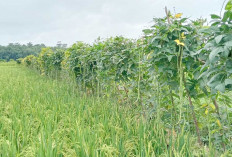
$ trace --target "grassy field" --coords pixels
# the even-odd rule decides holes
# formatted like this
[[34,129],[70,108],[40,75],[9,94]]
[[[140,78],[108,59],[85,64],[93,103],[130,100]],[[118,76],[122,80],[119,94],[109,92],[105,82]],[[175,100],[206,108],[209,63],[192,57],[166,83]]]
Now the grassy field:
[[128,106],[127,107],[118,105],[114,99],[105,97],[99,98],[83,94],[76,89],[74,85],[65,81],[60,81],[41,76],[34,71],[18,65],[14,63],[0,63],[0,70],[0,155],[4,157],[7,156],[44,156],[48,157],[53,156],[145,156],[200,156],[198,155],[207,156],[208,151],[206,147],[198,146],[195,137],[185,132],[177,133],[167,129],[163,129],[162,124],[153,119],[149,120],[145,120],[140,112]]

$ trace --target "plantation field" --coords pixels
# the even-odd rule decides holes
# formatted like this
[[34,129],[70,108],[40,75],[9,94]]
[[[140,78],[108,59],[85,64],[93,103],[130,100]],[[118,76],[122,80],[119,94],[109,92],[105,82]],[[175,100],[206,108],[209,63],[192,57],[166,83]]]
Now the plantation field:
[[119,106],[116,101],[110,98],[102,97],[101,99],[78,92],[78,89],[70,83],[56,80],[38,74],[30,69],[11,63],[1,63],[0,66],[0,130],[0,156],[95,156],[189,156],[198,155],[207,156],[208,152],[208,147],[199,146],[195,137],[186,132],[176,133],[163,128],[162,123],[154,119],[146,122],[140,112],[128,106]]
[[[0,156],[49,156],[72,156],[90,157],[113,156],[133,156],[148,157],[153,156],[216,157],[232,157],[232,39],[232,0],[224,1],[220,14],[210,14],[211,22],[201,18],[193,20],[180,13],[173,14],[165,6],[165,16],[161,18],[154,17],[151,26],[143,30],[142,36],[136,39],[131,39],[120,36],[105,38],[98,38],[91,43],[79,41],[68,47],[60,43],[54,47],[47,47],[42,45],[40,52],[37,48],[31,53],[27,53],[28,48],[23,44],[23,50],[18,48],[20,44],[11,44],[14,48],[6,48],[0,57]],[[14,50],[21,50],[17,55],[13,52]],[[32,44],[27,45],[33,49]]]

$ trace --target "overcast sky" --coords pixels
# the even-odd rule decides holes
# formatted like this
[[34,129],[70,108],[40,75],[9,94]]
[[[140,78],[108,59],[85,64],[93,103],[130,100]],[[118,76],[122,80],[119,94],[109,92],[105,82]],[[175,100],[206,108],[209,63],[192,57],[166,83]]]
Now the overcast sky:
[[104,38],[112,36],[121,35],[131,38],[137,38],[142,35],[142,30],[150,25],[153,17],[161,17],[165,16],[164,7],[167,6],[173,13],[174,9],[178,13],[184,13],[184,16],[194,19],[201,17],[207,18],[212,13],[219,14],[224,0],[0,0],[0,45],[6,45],[9,43],[16,43],[14,42],[25,43],[32,42],[33,44],[42,43],[51,46],[55,45],[59,40],[70,45],[77,41],[92,42],[99,36]]

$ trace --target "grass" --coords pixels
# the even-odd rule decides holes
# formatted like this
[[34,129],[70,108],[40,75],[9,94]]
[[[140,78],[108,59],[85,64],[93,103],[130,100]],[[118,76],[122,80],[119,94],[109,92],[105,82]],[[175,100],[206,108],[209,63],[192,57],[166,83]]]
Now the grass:
[[207,147],[199,146],[197,143],[196,138],[187,132],[182,131],[179,133],[163,128],[163,124],[155,119],[145,119],[140,112],[140,111],[129,106],[118,105],[115,99],[107,97],[100,98],[88,95],[79,91],[73,84],[66,81],[54,80],[38,74],[34,71],[20,66],[13,63],[0,63],[0,155],[4,157],[7,156],[37,156],[41,157],[64,156],[139,156],[208,156]]

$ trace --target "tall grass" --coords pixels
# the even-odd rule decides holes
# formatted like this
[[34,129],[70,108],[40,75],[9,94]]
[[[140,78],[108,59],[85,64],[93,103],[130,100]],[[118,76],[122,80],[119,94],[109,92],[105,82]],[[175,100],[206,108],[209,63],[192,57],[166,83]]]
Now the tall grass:
[[196,137],[183,130],[178,133],[170,129],[165,129],[159,120],[146,118],[141,114],[139,110],[128,106],[119,105],[116,99],[106,96],[101,98],[88,95],[79,91],[75,84],[53,79],[43,76],[38,75],[35,71],[22,67],[12,63],[1,63],[0,69],[0,156],[44,156],[48,157],[57,156],[142,156],[207,156],[211,153],[206,147],[198,146]]

